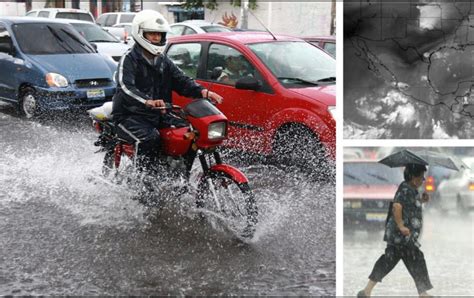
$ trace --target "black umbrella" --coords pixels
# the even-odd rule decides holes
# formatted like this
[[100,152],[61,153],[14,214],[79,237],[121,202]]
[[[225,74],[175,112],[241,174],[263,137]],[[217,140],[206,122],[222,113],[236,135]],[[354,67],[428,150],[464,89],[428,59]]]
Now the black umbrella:
[[418,151],[414,152],[407,149],[403,149],[386,157],[379,161],[381,163],[390,167],[402,167],[408,164],[418,164],[428,166],[437,166],[459,171],[463,167],[470,168],[457,158],[444,153],[441,153],[425,150]]

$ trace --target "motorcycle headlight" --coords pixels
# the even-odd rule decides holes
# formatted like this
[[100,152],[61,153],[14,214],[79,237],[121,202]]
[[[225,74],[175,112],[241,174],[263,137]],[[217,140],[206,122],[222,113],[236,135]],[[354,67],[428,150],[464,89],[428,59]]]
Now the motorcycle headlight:
[[215,123],[211,123],[208,128],[208,138],[209,140],[213,140],[217,139],[224,138],[226,133],[226,123],[224,122],[213,122]]
[[47,73],[46,76],[46,80],[47,84],[51,87],[66,87],[68,86],[68,82],[66,78],[63,76],[59,74],[55,73]]
[[334,106],[328,106],[328,108],[327,108],[330,113],[335,121],[336,117],[336,107]]

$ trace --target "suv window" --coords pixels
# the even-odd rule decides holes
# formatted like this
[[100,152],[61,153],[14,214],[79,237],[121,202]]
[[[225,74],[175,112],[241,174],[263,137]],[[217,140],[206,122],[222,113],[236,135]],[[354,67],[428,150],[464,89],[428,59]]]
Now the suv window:
[[[227,85],[234,85],[237,80],[245,76],[249,76],[256,77],[256,71],[252,64],[238,51],[230,46],[219,44],[212,44],[209,49],[207,69],[206,68],[207,78]],[[219,77],[213,77],[213,73],[215,75],[220,72]]]
[[41,17],[48,18],[50,13],[49,11],[41,11],[38,13],[38,17]]
[[36,15],[36,11],[31,11],[27,13],[26,16],[35,16]]
[[183,33],[183,35],[189,35],[198,33],[193,29],[188,27],[186,27]]
[[170,35],[173,36],[177,36],[181,35],[184,26],[180,25],[175,25],[177,26],[172,26],[170,31]]
[[104,26],[105,24],[106,19],[108,15],[101,15],[96,21],[97,24],[101,26]]
[[12,43],[10,35],[6,28],[0,25],[0,53],[5,53],[10,54],[12,51]]
[[197,71],[202,47],[200,43],[187,43],[183,44],[176,44],[171,46],[166,55],[187,75],[193,78],[197,78]]
[[105,25],[103,26],[108,26],[108,27],[112,26],[116,23],[117,17],[117,15],[116,14],[113,14],[109,15],[105,22]]
[[134,14],[122,14],[120,18],[120,23],[131,23],[133,20],[135,16]]
[[63,12],[59,12],[56,14],[56,18],[69,19],[73,19],[85,21],[94,22],[93,18],[88,14],[86,13],[79,13]]

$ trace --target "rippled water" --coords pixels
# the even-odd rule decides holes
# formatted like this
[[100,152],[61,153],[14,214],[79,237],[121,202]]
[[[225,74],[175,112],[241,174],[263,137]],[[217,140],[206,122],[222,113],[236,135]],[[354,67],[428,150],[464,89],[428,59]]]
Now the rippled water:
[[134,194],[122,186],[103,183],[96,175],[100,172],[102,154],[94,154],[95,134],[84,119],[54,121],[25,121],[12,116],[8,108],[0,106],[0,145],[2,149],[0,158],[0,295],[156,295],[160,294],[183,295],[215,295],[219,294],[254,295],[335,295],[335,195],[334,184],[325,182],[313,182],[298,173],[288,173],[272,166],[255,164],[251,165],[233,160],[248,176],[257,198],[261,216],[255,237],[249,244],[243,244],[227,233],[213,228],[190,213],[188,208],[192,199],[185,196],[181,201],[170,204],[160,211],[148,209],[129,198]]

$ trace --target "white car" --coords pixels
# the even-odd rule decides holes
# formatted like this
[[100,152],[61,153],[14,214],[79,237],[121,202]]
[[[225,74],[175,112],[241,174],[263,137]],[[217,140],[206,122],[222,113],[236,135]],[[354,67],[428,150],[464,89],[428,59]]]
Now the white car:
[[27,12],[25,16],[32,17],[54,18],[63,19],[73,19],[91,22],[94,23],[94,18],[92,14],[88,11],[84,10],[68,8],[44,8],[42,9],[38,9]]
[[132,23],[120,23],[106,29],[105,30],[107,31],[123,42],[129,44],[129,46],[133,45],[134,41],[131,35],[131,31]]
[[176,36],[194,34],[204,33],[219,32],[230,32],[234,30],[218,24],[212,23],[207,22],[203,20],[189,20],[183,22],[177,23],[170,25],[171,29],[169,36]]
[[102,14],[97,18],[96,23],[105,29],[108,29],[118,24],[125,23],[132,23],[136,13],[132,12],[109,12],[111,13],[106,13]]
[[474,210],[474,157],[462,158],[464,163],[470,167],[470,169],[463,169],[457,172],[454,172],[449,178],[444,180],[439,184],[438,189],[437,197],[439,201],[439,206],[442,211],[450,211],[455,210],[459,213],[463,214],[468,212]]
[[88,42],[97,46],[97,52],[110,56],[114,61],[118,62],[122,56],[129,48],[129,46],[121,42],[111,34],[107,32],[99,26],[88,22],[73,20],[66,21],[71,24]]

